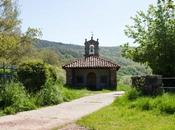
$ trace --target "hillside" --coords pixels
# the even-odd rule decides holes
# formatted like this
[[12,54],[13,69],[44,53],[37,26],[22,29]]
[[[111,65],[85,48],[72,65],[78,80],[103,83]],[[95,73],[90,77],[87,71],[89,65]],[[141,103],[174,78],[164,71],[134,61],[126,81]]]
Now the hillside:
[[[121,66],[119,73],[120,76],[127,75],[135,75],[146,74],[150,73],[150,69],[146,69],[146,67],[123,57],[121,55],[121,47],[100,47],[100,55],[105,58],[109,59],[118,64]],[[69,62],[77,58],[79,58],[83,57],[84,53],[84,49],[83,42],[81,47],[80,45],[66,44],[58,42],[54,42],[43,40],[39,40],[37,46],[39,48],[46,48],[55,50],[56,52],[60,57],[62,63],[60,64],[64,64]]]

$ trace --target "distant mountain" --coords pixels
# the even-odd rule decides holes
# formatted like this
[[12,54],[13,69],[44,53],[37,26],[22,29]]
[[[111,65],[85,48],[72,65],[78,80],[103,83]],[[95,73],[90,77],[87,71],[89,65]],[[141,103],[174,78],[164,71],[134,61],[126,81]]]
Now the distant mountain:
[[[121,47],[100,47],[100,56],[101,56],[108,59],[113,61],[121,66],[119,73],[120,76],[127,75],[144,75],[150,73],[151,73],[150,69],[146,69],[146,67],[137,63],[132,61],[133,60],[127,59],[121,56]],[[66,44],[59,42],[54,42],[43,40],[39,40],[37,45],[35,45],[39,48],[46,48],[55,50],[58,55],[60,56],[62,63],[63,64],[67,63],[75,59],[83,57],[84,53],[84,46],[70,44]]]

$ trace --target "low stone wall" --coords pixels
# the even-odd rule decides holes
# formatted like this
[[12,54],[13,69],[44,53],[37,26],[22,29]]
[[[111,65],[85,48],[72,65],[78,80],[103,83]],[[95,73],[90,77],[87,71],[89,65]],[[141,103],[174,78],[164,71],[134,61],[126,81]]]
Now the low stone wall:
[[162,92],[162,76],[158,75],[149,75],[147,76],[135,76],[131,77],[132,81],[132,86],[136,88],[136,89],[140,91],[145,95],[156,95]]

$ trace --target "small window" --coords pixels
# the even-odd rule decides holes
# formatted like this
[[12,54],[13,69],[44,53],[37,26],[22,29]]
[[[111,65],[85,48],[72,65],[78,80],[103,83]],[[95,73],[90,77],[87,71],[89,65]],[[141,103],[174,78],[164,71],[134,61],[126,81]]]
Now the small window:
[[83,83],[83,77],[82,76],[78,76],[76,77],[77,83]]
[[100,78],[100,82],[104,84],[107,84],[107,76],[101,76]]

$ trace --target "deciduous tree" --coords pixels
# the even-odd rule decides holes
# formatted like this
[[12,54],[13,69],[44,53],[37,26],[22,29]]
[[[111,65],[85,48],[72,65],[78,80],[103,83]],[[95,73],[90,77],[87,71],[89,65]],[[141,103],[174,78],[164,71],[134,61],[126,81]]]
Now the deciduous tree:
[[3,62],[11,64],[16,64],[20,58],[28,53],[31,49],[32,44],[34,43],[34,39],[36,39],[39,35],[40,34],[38,30],[30,28],[24,33],[21,32],[20,27],[21,22],[18,17],[18,9],[17,2],[14,0],[0,0],[0,61]]
[[134,24],[129,26],[126,26],[126,28],[125,32],[127,36],[134,39],[134,43],[136,44],[136,47],[129,47],[129,44],[125,44],[123,47],[123,54],[124,56],[132,59],[137,62],[144,63],[148,65],[152,68],[154,74],[159,74],[165,76],[172,77],[170,76],[175,76],[175,5],[173,1],[174,0],[158,0],[157,5],[150,5],[149,8],[146,13],[142,11],[137,12],[136,16],[131,18],[134,22]]

